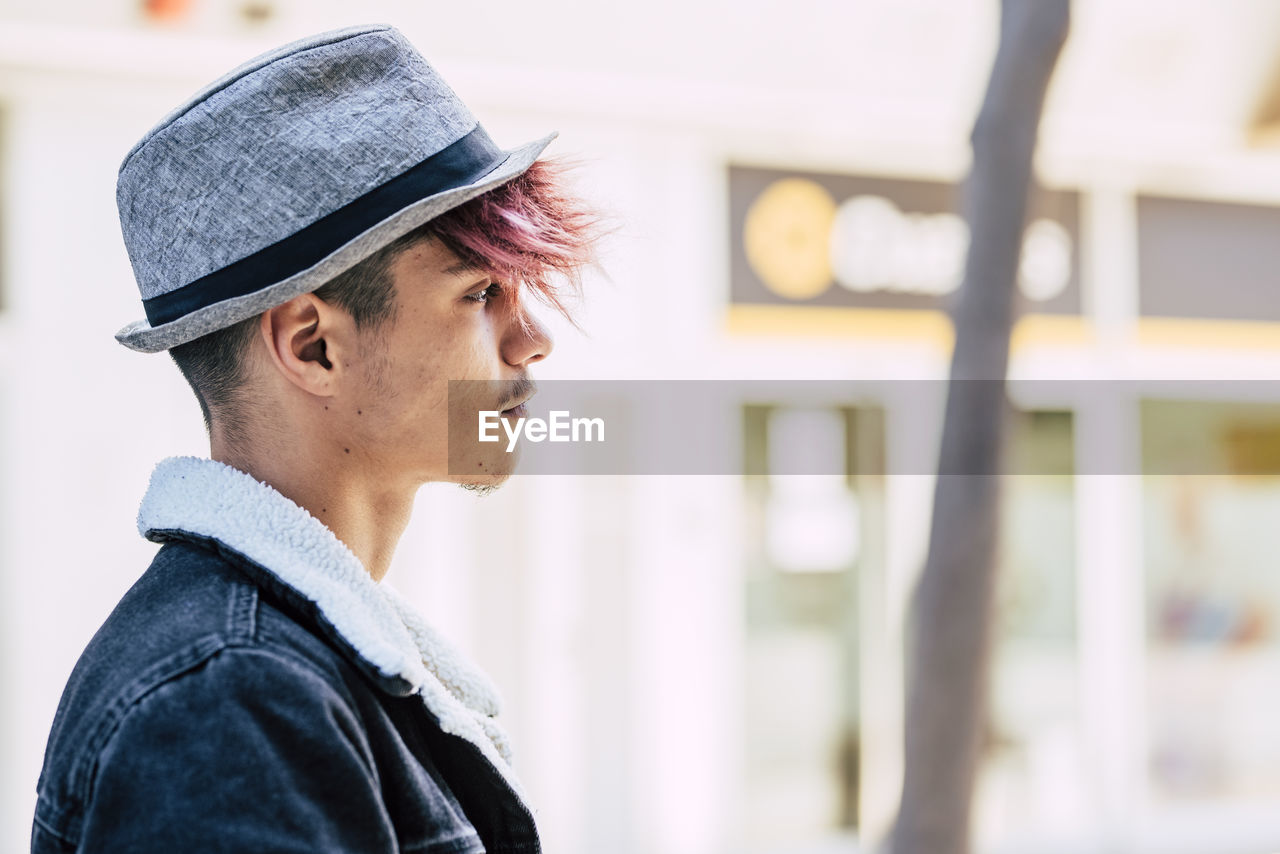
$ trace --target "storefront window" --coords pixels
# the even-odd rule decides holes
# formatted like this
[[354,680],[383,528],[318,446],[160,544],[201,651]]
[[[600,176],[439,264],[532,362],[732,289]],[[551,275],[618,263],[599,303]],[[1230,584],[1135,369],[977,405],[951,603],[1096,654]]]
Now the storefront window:
[[[856,830],[859,778],[859,580],[868,556],[867,539],[881,535],[870,528],[864,504],[876,499],[859,486],[877,478],[855,473],[857,455],[879,441],[879,411],[838,407],[794,408],[750,405],[744,411],[747,460],[746,501],[748,520],[745,691],[745,784],[744,837],[756,852],[794,852],[818,848]],[[827,474],[793,474],[807,462],[790,457],[795,450],[832,462]]]
[[1184,474],[1150,474],[1144,478],[1144,556],[1147,596],[1148,773],[1154,800],[1168,804],[1222,801],[1273,801],[1280,796],[1280,738],[1275,723],[1280,717],[1280,574],[1275,563],[1280,541],[1280,477],[1267,473],[1280,450],[1280,407],[1275,404],[1148,401],[1142,405],[1144,465],[1148,472],[1188,471]]

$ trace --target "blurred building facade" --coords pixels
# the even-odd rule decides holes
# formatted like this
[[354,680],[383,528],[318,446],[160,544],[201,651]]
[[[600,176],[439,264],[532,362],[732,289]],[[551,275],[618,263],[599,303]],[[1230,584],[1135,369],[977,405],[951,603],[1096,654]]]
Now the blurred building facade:
[[[505,146],[559,129],[552,153],[580,157],[580,190],[622,219],[581,314],[588,338],[562,327],[539,379],[759,379],[848,381],[738,400],[725,442],[751,477],[518,477],[489,499],[427,486],[389,578],[493,674],[551,851],[629,854],[788,854],[870,850],[891,823],[900,787],[904,624],[911,587],[924,558],[941,403],[918,390],[945,377],[951,334],[945,313],[967,237],[959,215],[969,130],[996,42],[996,2],[649,3],[623,8],[561,0],[477,10],[373,2],[359,16],[401,26]],[[1050,95],[1019,287],[1023,311],[1013,341],[1014,405],[991,720],[975,812],[980,851],[1258,852],[1280,847],[1280,599],[1280,465],[1280,396],[1265,384],[1279,375],[1280,153],[1271,142],[1280,110],[1280,8],[1267,1],[1076,0],[1073,32]],[[42,750],[60,690],[81,648],[154,551],[133,533],[135,509],[155,460],[206,450],[198,410],[169,360],[126,352],[110,336],[140,310],[114,213],[114,170],[135,139],[194,89],[260,50],[313,31],[355,22],[339,2],[72,2],[40,7],[0,0],[0,359],[0,581],[2,620],[4,850],[23,847]],[[806,454],[844,461],[835,474],[796,477]]]

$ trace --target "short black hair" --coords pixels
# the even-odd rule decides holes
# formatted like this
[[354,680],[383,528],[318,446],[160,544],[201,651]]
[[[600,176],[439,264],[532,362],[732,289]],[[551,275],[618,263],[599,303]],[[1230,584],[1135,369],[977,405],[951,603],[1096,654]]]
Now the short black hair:
[[[215,413],[228,440],[235,445],[244,439],[247,425],[246,412],[241,393],[245,379],[244,372],[245,359],[262,315],[255,316],[170,349],[169,353],[192,389],[199,403],[207,431],[211,433]],[[389,268],[402,252],[431,235],[426,226],[421,226],[329,281],[314,292],[317,297],[350,312],[358,330],[374,330],[395,316],[395,294]]]

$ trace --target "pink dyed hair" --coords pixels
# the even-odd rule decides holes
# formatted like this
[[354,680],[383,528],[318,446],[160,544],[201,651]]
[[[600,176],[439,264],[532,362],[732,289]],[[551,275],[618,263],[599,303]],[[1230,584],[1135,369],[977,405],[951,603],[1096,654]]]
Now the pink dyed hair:
[[596,249],[599,239],[612,230],[605,217],[568,192],[565,176],[573,165],[562,160],[537,160],[518,177],[434,218],[422,231],[440,239],[464,263],[487,274],[497,282],[512,288],[525,287],[577,327],[565,297],[567,291],[580,300],[584,268],[598,263]]

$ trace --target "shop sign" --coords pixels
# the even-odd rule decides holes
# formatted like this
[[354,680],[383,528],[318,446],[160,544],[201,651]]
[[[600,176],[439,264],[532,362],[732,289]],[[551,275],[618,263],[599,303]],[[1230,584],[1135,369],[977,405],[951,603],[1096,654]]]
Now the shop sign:
[[[735,304],[802,305],[877,309],[944,310],[962,282],[970,231],[959,211],[959,187],[948,183],[845,175],[808,173],[732,166],[729,170],[732,251],[730,301]],[[1060,314],[1080,313],[1077,193],[1036,189],[1029,214],[1017,282],[1021,311]]]

